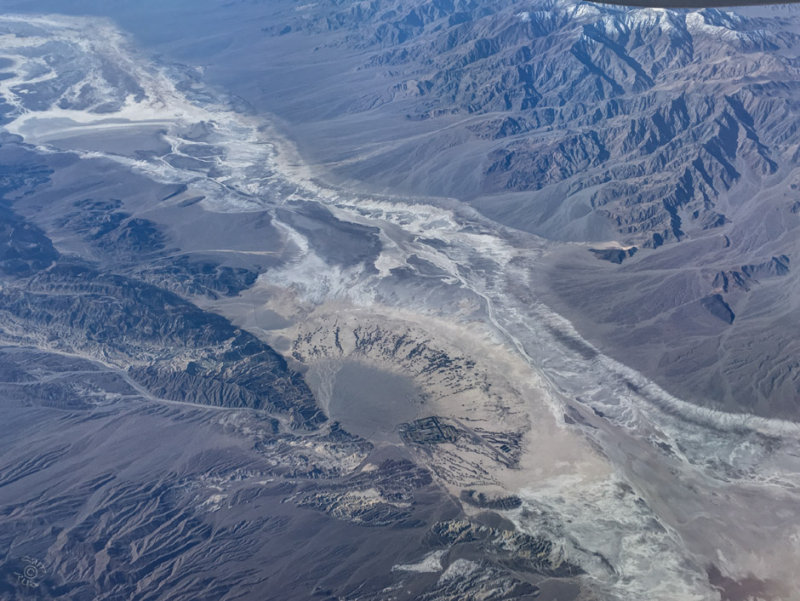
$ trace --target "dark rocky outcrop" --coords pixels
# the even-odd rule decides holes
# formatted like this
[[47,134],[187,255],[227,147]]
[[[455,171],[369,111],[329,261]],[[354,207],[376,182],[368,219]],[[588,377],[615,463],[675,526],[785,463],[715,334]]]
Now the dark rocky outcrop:
[[722,296],[718,294],[714,294],[702,299],[701,303],[705,309],[711,313],[715,317],[729,324],[732,324],[735,318],[735,314],[729,305],[725,301]]
[[637,250],[635,246],[627,249],[616,248],[602,249],[590,249],[590,252],[594,253],[599,259],[611,262],[611,263],[620,264],[626,259],[633,256]]
[[463,490],[460,495],[460,499],[467,504],[484,509],[501,510],[509,510],[519,508],[522,503],[520,498],[515,496],[497,497],[491,497],[483,493],[478,492],[474,490]]

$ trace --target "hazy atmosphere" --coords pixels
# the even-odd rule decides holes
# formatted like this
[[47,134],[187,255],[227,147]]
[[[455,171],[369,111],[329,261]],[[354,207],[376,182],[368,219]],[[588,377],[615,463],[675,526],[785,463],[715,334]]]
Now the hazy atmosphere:
[[0,0],[0,599],[99,601],[307,600],[796,601],[800,594],[800,319],[800,9],[792,4],[708,8],[722,3],[632,3],[656,8],[555,0],[271,0],[115,1]]

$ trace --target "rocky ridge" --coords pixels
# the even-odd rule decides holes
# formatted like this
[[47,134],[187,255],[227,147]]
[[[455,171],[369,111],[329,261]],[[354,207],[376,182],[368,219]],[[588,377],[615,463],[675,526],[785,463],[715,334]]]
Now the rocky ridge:
[[[467,130],[457,145],[468,155],[481,152],[479,187],[441,191],[470,201],[493,218],[554,238],[583,239],[612,234],[650,248],[723,226],[732,219],[737,198],[752,185],[778,181],[788,176],[783,167],[795,161],[798,72],[792,49],[798,45],[798,34],[784,23],[716,10],[677,11],[641,10],[557,1],[499,3],[378,1],[347,7],[329,1],[307,16],[302,11],[280,29],[294,32],[345,31],[349,37],[333,43],[363,48],[371,58],[362,66],[384,82],[385,91],[352,101],[350,112],[405,112],[410,120],[438,120]],[[425,161],[434,147],[426,143],[415,152],[415,161]],[[427,173],[429,182],[437,179],[416,163],[410,169]],[[371,157],[373,171],[382,164]]]

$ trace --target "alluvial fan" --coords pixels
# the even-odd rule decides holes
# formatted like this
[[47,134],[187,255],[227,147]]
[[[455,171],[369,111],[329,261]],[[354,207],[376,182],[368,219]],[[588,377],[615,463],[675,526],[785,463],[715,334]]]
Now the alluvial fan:
[[452,0],[193,3],[189,6],[99,6],[80,0],[67,10],[99,16],[28,15],[49,5],[6,1],[0,20],[0,503],[0,598],[100,600],[344,599],[359,600],[790,600],[797,587],[799,443],[795,249],[799,22],[791,11],[655,10],[584,3]]

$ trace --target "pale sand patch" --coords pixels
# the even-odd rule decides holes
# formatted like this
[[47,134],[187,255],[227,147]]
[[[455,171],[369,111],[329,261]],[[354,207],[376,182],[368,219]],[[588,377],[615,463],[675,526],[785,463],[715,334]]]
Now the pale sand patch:
[[442,557],[446,554],[446,550],[437,550],[426,555],[420,562],[413,564],[402,564],[393,566],[391,571],[404,571],[420,573],[434,573],[442,571],[443,567],[441,561]]

